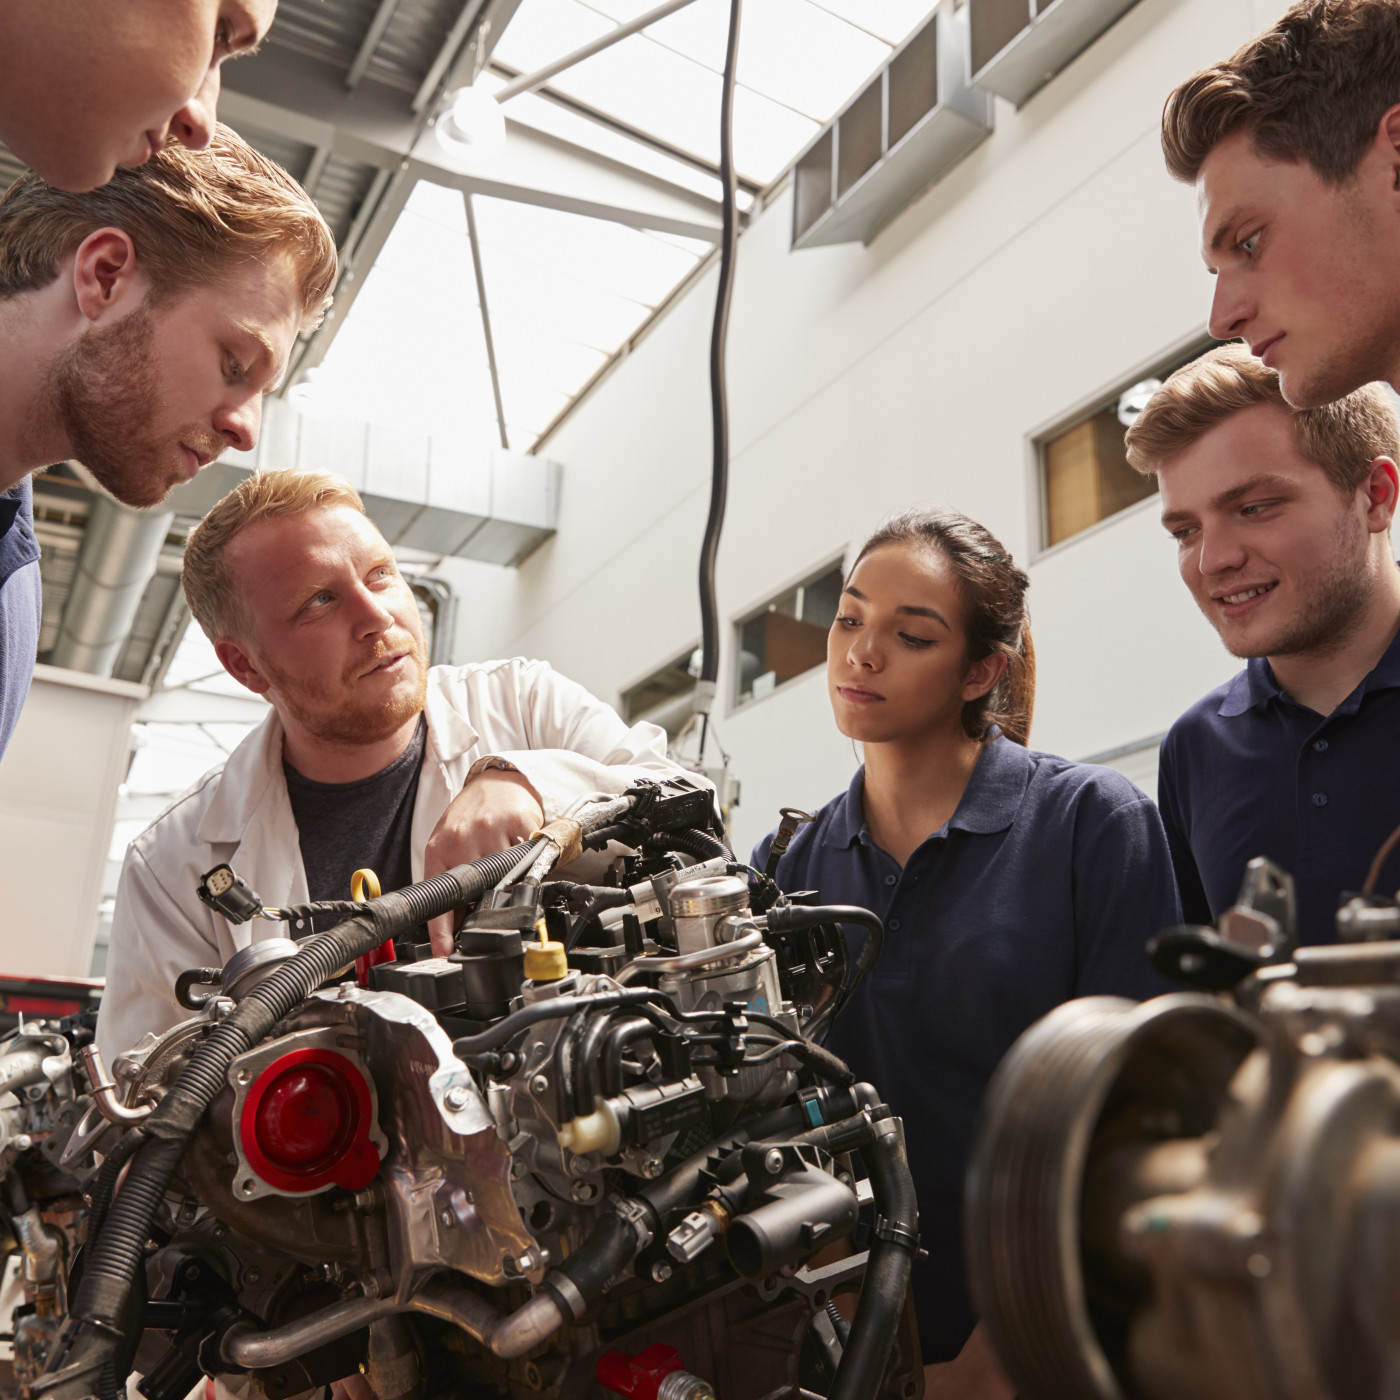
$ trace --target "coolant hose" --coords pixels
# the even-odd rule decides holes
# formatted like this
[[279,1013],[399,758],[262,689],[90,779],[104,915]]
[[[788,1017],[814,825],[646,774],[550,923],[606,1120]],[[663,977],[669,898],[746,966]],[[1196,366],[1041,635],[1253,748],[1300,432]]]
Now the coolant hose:
[[242,999],[234,1011],[199,1045],[175,1084],[138,1130],[145,1142],[135,1153],[123,1189],[112,1204],[100,1235],[91,1243],[84,1275],[71,1315],[43,1377],[30,1388],[33,1396],[52,1395],[68,1400],[91,1393],[99,1369],[120,1335],[123,1309],[161,1201],[209,1105],[224,1086],[231,1061],[262,1040],[270,1028],[344,967],[390,938],[481,896],[520,860],[521,848],[516,847],[459,867],[371,902],[356,916],[312,939]]
[[656,833],[645,840],[643,848],[648,854],[674,850],[688,854],[701,861],[721,858],[732,861],[734,857],[733,853],[723,841],[708,832],[693,828]]
[[840,992],[836,1003],[827,1019],[833,1019],[848,1002],[880,956],[884,942],[884,926],[879,917],[871,911],[858,906],[834,905],[815,906],[807,905],[785,905],[770,910],[767,916],[767,928],[775,933],[809,929],[825,924],[854,924],[867,930],[868,935],[857,958],[855,966]]
[[889,1116],[873,1120],[873,1141],[861,1151],[870,1175],[878,1217],[849,1338],[827,1400],[870,1400],[880,1392],[908,1291],[912,1265],[917,1249],[917,1201],[905,1149],[902,1124],[897,1117]]

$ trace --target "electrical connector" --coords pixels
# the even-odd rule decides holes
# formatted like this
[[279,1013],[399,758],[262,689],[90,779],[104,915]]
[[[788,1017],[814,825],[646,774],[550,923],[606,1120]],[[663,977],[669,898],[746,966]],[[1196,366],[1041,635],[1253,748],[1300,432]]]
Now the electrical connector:
[[201,901],[234,923],[244,923],[264,914],[264,907],[259,896],[225,863],[215,867],[201,877],[197,892]]

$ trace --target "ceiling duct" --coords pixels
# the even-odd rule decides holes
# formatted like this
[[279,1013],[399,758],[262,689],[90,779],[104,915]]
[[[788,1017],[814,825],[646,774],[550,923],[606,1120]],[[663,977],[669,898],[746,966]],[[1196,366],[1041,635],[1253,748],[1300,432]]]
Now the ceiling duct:
[[145,589],[157,570],[160,553],[175,518],[172,509],[144,511],[125,506],[94,489],[75,571],[63,608],[58,634],[46,661],[52,665],[91,674],[110,677],[134,623]]
[[867,242],[930,185],[947,173],[990,134],[993,123],[992,98],[966,85],[968,35],[964,14],[945,0],[922,28],[902,44],[868,85],[827,126],[796,161],[792,247],[797,248],[847,242]]
[[556,532],[561,467],[544,457],[501,450],[477,451],[454,437],[424,435],[356,421],[305,416],[280,399],[264,401],[261,439],[252,453],[229,452],[171,495],[168,502],[181,517],[200,517],[254,470],[284,469],[333,473],[345,478],[362,495],[367,513],[390,544],[429,553],[513,567]]
[[1138,0],[968,0],[970,39],[970,69],[972,83],[1019,106],[1072,61],[1135,4]]

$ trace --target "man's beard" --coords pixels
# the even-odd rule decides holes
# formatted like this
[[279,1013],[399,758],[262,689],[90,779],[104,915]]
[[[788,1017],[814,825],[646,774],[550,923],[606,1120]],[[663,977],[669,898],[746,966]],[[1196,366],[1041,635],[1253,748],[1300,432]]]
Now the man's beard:
[[195,425],[161,434],[157,428],[161,398],[154,364],[155,316],[143,305],[109,327],[89,329],[68,349],[51,371],[51,394],[58,420],[74,455],[111,494],[126,505],[143,508],[158,505],[185,476],[180,442],[211,457],[223,450],[226,442],[208,428]]
[[[380,641],[372,654],[357,661],[335,686],[318,677],[294,678],[263,659],[258,666],[273,685],[275,703],[314,737],[326,743],[357,747],[383,742],[422,711],[425,705],[428,666],[423,641],[407,633],[392,642]],[[354,695],[357,679],[377,661],[407,645],[417,666],[417,684],[409,693],[396,692],[382,701],[365,702]]]
[[1370,586],[1364,542],[1368,537],[1361,526],[1348,515],[1343,515],[1335,536],[1332,567],[1314,584],[1309,584],[1302,614],[1288,625],[1281,634],[1243,651],[1227,646],[1235,655],[1244,658],[1257,656],[1284,657],[1307,655],[1325,656],[1343,645],[1363,615]]

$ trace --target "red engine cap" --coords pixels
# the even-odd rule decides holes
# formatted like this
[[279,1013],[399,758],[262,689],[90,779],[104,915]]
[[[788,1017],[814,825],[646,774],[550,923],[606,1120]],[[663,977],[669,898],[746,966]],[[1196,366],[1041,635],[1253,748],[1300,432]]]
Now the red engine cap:
[[657,1342],[633,1357],[617,1350],[604,1353],[596,1364],[596,1377],[602,1385],[632,1400],[656,1400],[659,1387],[667,1375],[685,1368],[679,1350]]
[[355,1190],[370,1184],[378,1170],[379,1154],[369,1136],[373,1107],[368,1085],[358,1066],[347,1057],[329,1049],[306,1047],[283,1054],[261,1072],[246,1094],[239,1125],[241,1144],[250,1166],[267,1184],[285,1191],[310,1192],[332,1185]]

